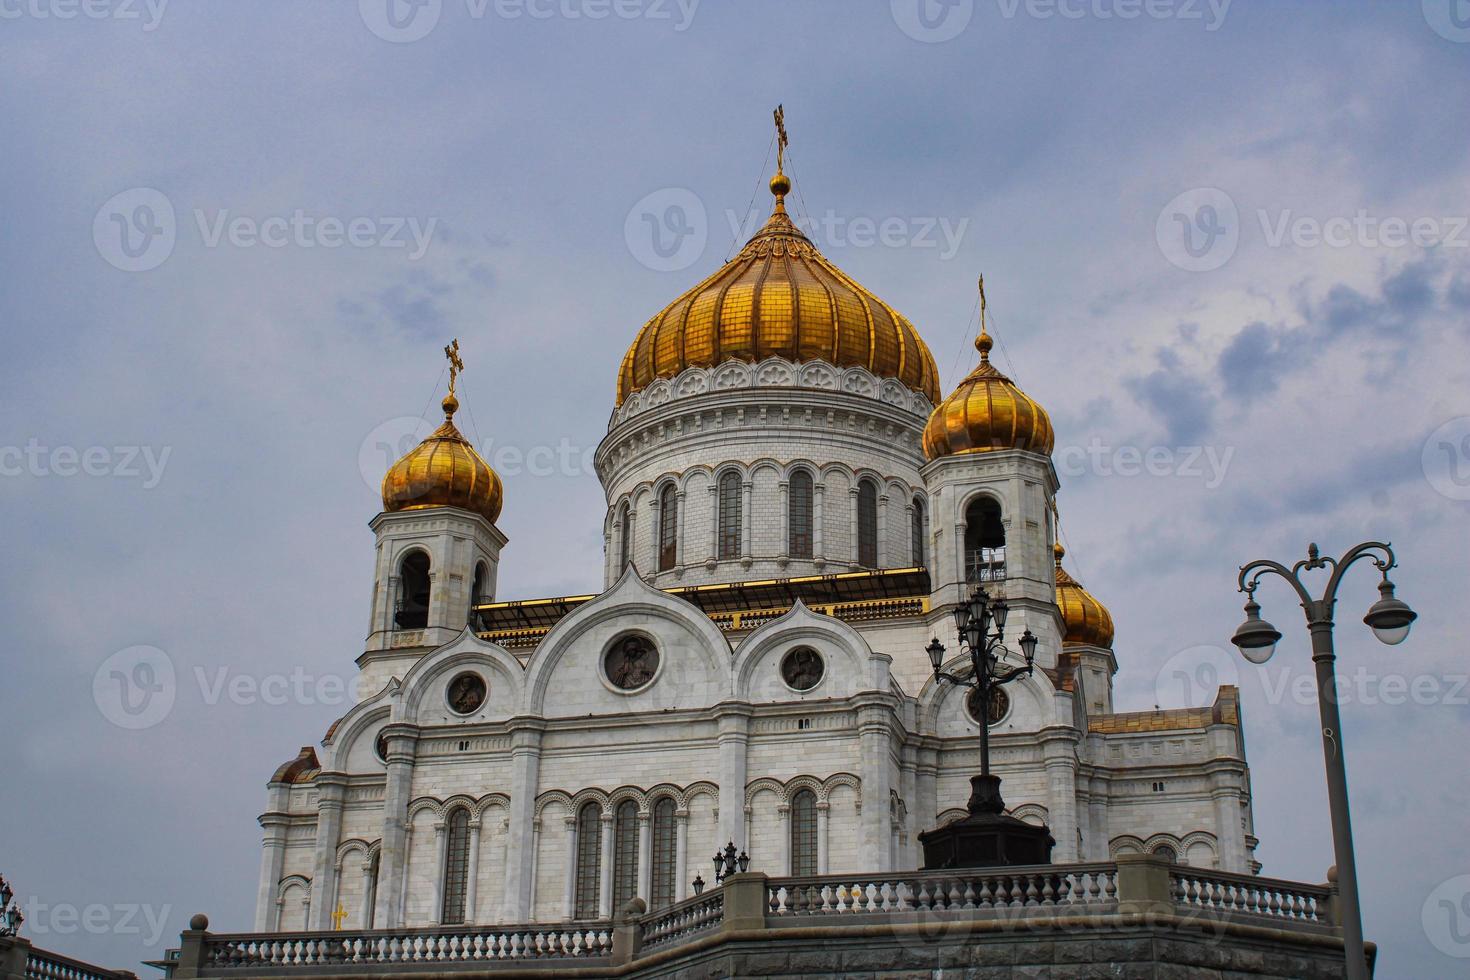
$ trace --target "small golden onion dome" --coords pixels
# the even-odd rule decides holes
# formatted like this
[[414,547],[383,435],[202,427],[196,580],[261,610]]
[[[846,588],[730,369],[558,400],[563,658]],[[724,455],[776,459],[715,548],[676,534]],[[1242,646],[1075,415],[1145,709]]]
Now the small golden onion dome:
[[1061,565],[1066,550],[1058,543],[1054,546],[1056,590],[1056,603],[1062,613],[1065,625],[1064,646],[1087,645],[1111,649],[1114,636],[1114,625],[1109,611],[1073,578]]
[[619,371],[617,405],[658,378],[671,378],[690,366],[711,367],[734,359],[753,363],[775,355],[795,363],[821,359],[839,367],[861,366],[881,378],[894,378],[937,403],[940,396],[937,367],[929,350],[908,320],[828,261],[790,219],[783,202],[792,182],[779,171],[769,183],[776,200],[771,218],[734,258],[649,320],[626,353]]
[[494,523],[502,510],[503,486],[499,477],[454,425],[452,418],[460,403],[452,393],[442,401],[446,420],[420,444],[397,461],[386,473],[382,485],[383,508],[389,512],[415,510],[436,507],[456,507],[479,514]]
[[982,329],[975,343],[981,358],[980,363],[931,414],[923,433],[923,448],[928,459],[951,455],[1018,449],[1049,455],[1054,447],[1054,432],[1049,417],[1043,408],[989,362],[992,338]]

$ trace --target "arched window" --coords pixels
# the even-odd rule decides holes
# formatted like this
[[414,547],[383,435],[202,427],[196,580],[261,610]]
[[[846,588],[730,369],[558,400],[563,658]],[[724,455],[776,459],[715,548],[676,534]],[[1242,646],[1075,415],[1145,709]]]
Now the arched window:
[[788,492],[788,555],[793,558],[810,559],[813,555],[813,483],[811,475],[804,470],[797,470],[790,477]]
[[430,558],[424,551],[415,550],[402,559],[399,569],[399,592],[395,613],[395,623],[398,629],[421,629],[427,627],[430,593]]
[[633,516],[630,504],[626,502],[622,506],[619,521],[620,526],[619,537],[619,554],[617,567],[619,574],[626,570],[630,560],[631,546],[633,535]]
[[655,804],[652,813],[652,876],[650,909],[662,908],[675,903],[676,850],[675,803],[671,797],[664,797]]
[[740,557],[742,528],[741,523],[741,481],[738,473],[731,471],[726,473],[720,478],[718,496],[718,558],[723,560]]
[[925,512],[923,500],[916,496],[912,502],[911,531],[911,556],[913,567],[925,567],[926,563],[924,526],[925,522]]
[[1153,848],[1152,853],[1154,856],[1161,857],[1170,862],[1178,862],[1178,856],[1176,850],[1171,846],[1167,844],[1159,844]]
[[451,814],[447,822],[443,888],[443,908],[440,923],[447,924],[466,923],[466,898],[470,844],[469,811],[463,807],[458,807]]
[[677,560],[677,505],[676,492],[672,484],[668,484],[661,491],[659,501],[659,545],[658,570],[663,571],[673,569]]
[[636,896],[638,873],[638,806],[634,800],[624,800],[616,809],[614,819],[613,913],[617,914],[627,901]]
[[791,872],[793,876],[817,875],[817,815],[815,794],[807,788],[797,792],[792,799],[790,813],[790,836]]
[[858,562],[861,567],[876,568],[878,563],[877,500],[878,493],[876,484],[869,480],[863,480],[859,485],[857,514],[858,548]]
[[576,847],[575,918],[581,920],[598,918],[600,893],[601,809],[597,803],[589,802],[582,806],[578,813],[576,824]]
[[964,541],[966,574],[967,581],[973,584],[1001,581],[1005,578],[1005,534],[1000,506],[993,498],[982,496],[971,502],[966,508]]
[[469,624],[474,628],[479,628],[478,618],[476,607],[485,602],[489,601],[485,594],[488,575],[488,567],[483,561],[476,564],[472,585],[468,618]]

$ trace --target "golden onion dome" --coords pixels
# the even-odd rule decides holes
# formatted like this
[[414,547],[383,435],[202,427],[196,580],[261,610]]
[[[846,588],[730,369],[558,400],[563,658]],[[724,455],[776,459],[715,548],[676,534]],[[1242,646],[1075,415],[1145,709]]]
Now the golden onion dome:
[[1056,603],[1062,613],[1065,629],[1063,646],[1087,645],[1111,649],[1114,636],[1114,625],[1109,611],[1061,566],[1065,550],[1058,542],[1054,547],[1056,590]]
[[416,447],[393,464],[384,477],[382,485],[383,508],[389,512],[406,511],[438,507],[456,507],[479,514],[494,524],[502,510],[503,486],[499,477],[454,425],[452,418],[460,403],[452,392],[442,402],[446,420]]
[[779,170],[769,183],[776,200],[771,217],[732,260],[681,296],[645,324],[622,361],[617,388],[617,404],[657,379],[673,377],[690,366],[711,367],[733,359],[752,363],[776,355],[795,363],[821,359],[838,367],[861,366],[881,378],[894,378],[937,403],[940,394],[937,369],[930,351],[907,319],[833,265],[791,220],[783,203],[791,181]]
[[982,277],[981,282],[981,331],[975,342],[981,358],[980,363],[932,413],[923,432],[923,448],[929,460],[951,455],[1018,449],[1049,455],[1054,447],[1054,432],[1049,417],[1043,408],[990,363],[991,339],[985,328],[985,302]]

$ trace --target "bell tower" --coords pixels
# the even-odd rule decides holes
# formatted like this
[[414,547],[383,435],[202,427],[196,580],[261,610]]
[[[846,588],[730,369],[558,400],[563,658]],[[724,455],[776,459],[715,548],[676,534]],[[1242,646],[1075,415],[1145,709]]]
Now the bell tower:
[[975,342],[981,362],[932,413],[923,434],[923,448],[928,461],[921,472],[931,500],[932,553],[931,580],[933,609],[953,607],[978,585],[995,596],[1004,595],[1012,609],[1007,631],[1030,629],[1039,639],[1038,664],[1052,668],[1062,647],[1062,627],[1055,602],[1053,547],[1055,536],[1054,501],[1059,485],[1050,456],[1055,441],[1052,426],[1046,411],[989,362],[993,341],[987,329],[987,305],[982,276],[980,280],[980,330]]
[[500,551],[508,539],[495,525],[503,503],[503,486],[498,476],[457,428],[452,418],[460,405],[455,392],[458,375],[464,368],[457,339],[444,349],[450,365],[449,393],[443,400],[444,422],[420,444],[396,462],[384,476],[382,487],[383,510],[370,523],[377,540],[375,586],[367,651],[420,651],[448,642],[471,622],[474,605],[494,599]]

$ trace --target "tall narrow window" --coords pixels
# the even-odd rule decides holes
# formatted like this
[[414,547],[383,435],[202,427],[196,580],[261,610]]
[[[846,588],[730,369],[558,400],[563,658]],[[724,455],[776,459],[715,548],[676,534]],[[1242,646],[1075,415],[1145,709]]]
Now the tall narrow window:
[[399,570],[399,592],[395,614],[395,622],[398,629],[421,629],[427,627],[430,592],[430,558],[425,552],[416,550],[403,558]]
[[676,849],[675,802],[672,798],[664,797],[653,807],[652,846],[652,879],[650,909],[656,909],[671,905],[675,901]]
[[815,793],[805,789],[798,792],[792,799],[790,812],[791,826],[790,852],[791,856],[791,873],[795,876],[817,875],[817,818]]
[[722,560],[739,558],[741,549],[741,480],[739,474],[732,471],[724,474],[719,481],[719,511],[718,515],[719,533],[718,557]]
[[665,485],[660,495],[659,502],[659,554],[658,567],[660,571],[670,570],[675,566],[677,559],[677,502],[676,493],[673,484]]
[[466,893],[468,877],[470,834],[468,809],[458,806],[448,819],[443,886],[443,908],[441,922],[445,924],[458,924],[466,922]]
[[626,502],[622,506],[619,521],[619,546],[618,569],[619,575],[627,568],[630,558],[630,547],[633,533],[632,520],[632,510],[630,504]]
[[638,808],[636,802],[626,799],[615,811],[614,828],[613,911],[615,915],[626,902],[636,896],[638,875]]
[[993,498],[981,496],[966,507],[964,544],[967,580],[974,585],[1002,580],[1006,577],[1005,558],[1005,534],[1000,506]]
[[476,607],[488,600],[485,595],[488,572],[485,562],[479,562],[476,566],[472,583],[468,622],[472,628],[480,629],[478,614]]
[[574,917],[579,920],[596,919],[599,914],[600,885],[601,809],[597,803],[587,803],[579,810],[576,823],[576,878]]
[[911,531],[911,555],[913,567],[926,567],[924,523],[925,525],[925,514],[923,500],[916,496],[912,502]]
[[788,495],[788,553],[791,558],[810,559],[813,555],[813,483],[810,474],[803,470],[793,472],[789,482]]
[[864,480],[859,484],[858,503],[858,561],[861,566],[875,569],[878,565],[877,502],[877,487],[871,480]]

